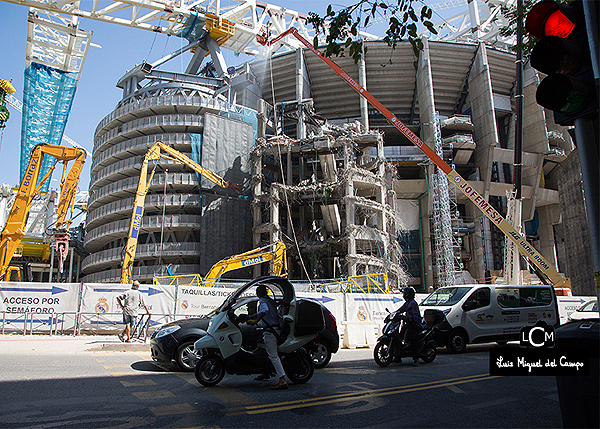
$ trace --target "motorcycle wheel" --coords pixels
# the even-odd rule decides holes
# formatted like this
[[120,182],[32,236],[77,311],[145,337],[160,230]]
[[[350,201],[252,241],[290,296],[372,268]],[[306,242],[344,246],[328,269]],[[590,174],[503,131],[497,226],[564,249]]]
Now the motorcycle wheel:
[[311,357],[306,353],[299,353],[295,356],[292,356],[287,360],[284,368],[287,376],[293,383],[298,384],[306,383],[313,376],[314,370],[314,365]]
[[377,364],[381,367],[385,367],[389,366],[393,359],[392,352],[389,341],[379,341],[375,347],[374,352],[374,359]]
[[436,357],[437,353],[437,351],[435,347],[431,348],[431,347],[424,349],[421,355],[421,359],[426,363],[430,363],[434,361]]
[[222,358],[214,354],[208,354],[202,356],[198,361],[195,367],[195,376],[198,382],[203,385],[209,387],[214,386],[222,380],[225,374],[225,364]]

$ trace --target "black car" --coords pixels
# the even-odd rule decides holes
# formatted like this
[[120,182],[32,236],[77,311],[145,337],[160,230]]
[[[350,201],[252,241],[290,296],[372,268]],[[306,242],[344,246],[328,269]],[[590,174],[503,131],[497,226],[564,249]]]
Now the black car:
[[[175,363],[181,371],[191,371],[195,368],[190,363],[190,354],[193,350],[193,345],[200,337],[206,333],[210,320],[208,316],[183,319],[165,324],[153,333],[150,342],[152,359],[163,364],[170,364]],[[326,307],[319,303],[322,309],[325,320],[325,329],[318,334],[313,341],[305,346],[313,358],[315,368],[323,368],[328,364],[333,353],[337,353],[339,346],[339,338],[335,317]],[[243,334],[243,343],[254,344],[263,336],[254,326],[244,324],[239,326]],[[298,298],[296,302],[307,301],[314,301],[307,298]],[[259,298],[254,298],[257,302]]]

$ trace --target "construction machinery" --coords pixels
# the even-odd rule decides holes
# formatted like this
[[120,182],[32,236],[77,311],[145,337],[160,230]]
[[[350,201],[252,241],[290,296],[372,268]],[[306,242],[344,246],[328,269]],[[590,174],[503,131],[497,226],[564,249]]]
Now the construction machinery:
[[11,82],[4,80],[0,80],[0,128],[5,128],[5,122],[9,119],[10,115],[7,107],[6,106],[6,97],[14,93],[15,90]]
[[139,182],[134,201],[127,241],[124,250],[122,262],[121,284],[130,283],[132,280],[132,271],[144,209],[145,198],[155,172],[156,164],[148,175],[148,165],[149,161],[156,161],[162,158],[176,161],[191,168],[196,172],[220,187],[233,190],[239,193],[240,189],[238,185],[225,180],[216,174],[202,167],[197,163],[178,151],[161,142],[156,142],[147,152],[142,163]]
[[199,286],[212,287],[218,282],[222,275],[227,272],[268,262],[273,262],[273,275],[287,277],[287,270],[286,247],[284,243],[279,241],[274,243],[223,259],[214,264],[203,279],[199,274],[172,276],[154,277],[153,282],[163,284],[167,283],[172,285],[174,281],[179,282],[182,278],[189,279],[188,285],[194,283]]
[[[62,265],[67,255],[69,243],[69,229],[72,223],[72,218],[67,219],[67,211],[73,212],[73,206],[80,175],[85,159],[85,151],[77,148],[72,148],[47,144],[41,144],[36,146],[32,152],[30,160],[1,235],[0,248],[0,279],[8,280],[7,272],[12,258],[25,234],[27,221],[32,202],[35,196],[40,194],[40,190],[52,174],[58,162],[63,162],[63,169],[61,181],[59,201],[56,209],[57,217],[53,230],[59,262],[59,272],[62,271]],[[46,174],[39,180],[39,174],[45,156],[51,156],[57,159]],[[68,170],[68,164],[71,160],[73,163]]]
[[[229,257],[220,261],[213,265],[205,277],[203,282],[205,287],[212,287],[225,272],[235,270],[254,265],[260,264],[266,262],[273,261],[273,274],[277,276],[287,277],[286,247],[284,243],[279,241],[274,244],[251,250],[247,252]],[[267,250],[274,246],[275,250]]]
[[334,70],[337,75],[341,78],[361,96],[363,97],[381,113],[391,125],[395,127],[430,159],[466,197],[474,203],[478,209],[514,243],[521,254],[535,266],[542,281],[551,283],[556,288],[570,287],[570,280],[562,276],[519,232],[460,175],[450,166],[431,148],[425,143],[363,87],[354,80],[340,67],[332,60],[326,57],[307,40],[294,28],[290,28],[271,40],[268,39],[269,34],[261,34],[257,36],[257,42],[270,47],[287,36],[293,36],[330,67]]

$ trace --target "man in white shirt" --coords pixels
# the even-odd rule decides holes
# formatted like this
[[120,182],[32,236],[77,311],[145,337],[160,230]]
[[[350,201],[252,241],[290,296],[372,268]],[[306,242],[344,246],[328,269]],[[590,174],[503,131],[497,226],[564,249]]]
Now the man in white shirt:
[[[130,290],[126,291],[123,295],[118,296],[116,299],[123,312],[123,322],[125,325],[124,331],[118,335],[120,340],[126,342],[131,342],[131,328],[135,323],[138,312],[141,307],[145,308],[147,314],[150,314],[148,308],[144,302],[142,294],[139,291],[140,284],[138,281],[134,281]],[[128,338],[125,340],[125,336]]]

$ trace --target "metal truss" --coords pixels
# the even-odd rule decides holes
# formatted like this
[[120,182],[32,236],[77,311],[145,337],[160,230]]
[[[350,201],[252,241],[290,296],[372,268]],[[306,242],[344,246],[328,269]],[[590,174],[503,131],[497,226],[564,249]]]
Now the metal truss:
[[436,12],[456,7],[464,7],[462,11],[451,17],[438,21],[434,25],[439,34],[430,38],[431,40],[476,42],[484,42],[507,47],[515,45],[515,37],[505,37],[500,34],[501,29],[509,23],[502,13],[502,7],[514,8],[517,0],[449,0],[432,5],[431,9]]
[[75,15],[66,17],[51,11],[31,9],[28,16],[28,27],[26,57],[26,66],[34,62],[64,71],[74,73],[78,77],[84,63],[87,52],[91,42],[92,34],[79,29],[77,23],[78,19]]

